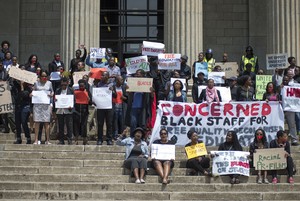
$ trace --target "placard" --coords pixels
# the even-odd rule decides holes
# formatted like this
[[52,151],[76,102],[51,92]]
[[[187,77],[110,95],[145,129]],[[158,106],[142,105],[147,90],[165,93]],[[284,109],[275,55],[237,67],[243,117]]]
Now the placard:
[[153,78],[148,78],[132,77],[128,77],[127,80],[127,84],[128,88],[127,91],[130,92],[144,92],[149,93],[151,92],[150,89],[152,86]]
[[175,145],[163,144],[152,144],[151,147],[151,157],[152,159],[163,160],[175,160]]
[[263,96],[263,95],[266,91],[266,87],[268,82],[272,82],[272,75],[256,75],[256,99],[258,100],[262,100]]
[[50,93],[50,91],[41,90],[39,91],[32,91],[32,104],[50,104],[50,97],[48,96]]
[[52,81],[56,81],[61,80],[60,72],[56,71],[55,72],[51,72],[50,76],[50,80]]
[[287,68],[288,64],[288,55],[287,53],[283,53],[281,54],[267,54],[266,57],[266,64],[267,70],[273,70],[283,68]]
[[64,95],[55,95],[56,102],[55,103],[55,107],[58,108],[73,108],[74,106],[74,95],[66,95],[62,94]]
[[90,58],[99,59],[101,59],[105,57],[106,49],[107,48],[97,48],[93,47],[91,48],[90,49]]
[[0,81],[0,101],[1,99],[0,108],[0,114],[6,113],[10,113],[13,112],[13,105],[12,101],[11,92],[8,87],[8,84],[4,81]]
[[225,72],[209,72],[208,75],[208,79],[213,79],[215,84],[224,84],[225,82],[226,81],[222,78],[225,76]]
[[165,45],[163,43],[153,42],[143,41],[142,51],[142,55],[151,56],[158,56],[158,54],[163,53],[164,53]]
[[273,170],[286,169],[287,165],[287,160],[285,157],[286,151],[283,149],[285,148],[271,148],[267,149],[256,149],[256,152],[254,153],[253,160],[253,165],[255,168],[255,170]]
[[215,66],[218,66],[218,64],[225,73],[226,78],[235,77],[239,76],[238,75],[238,67],[239,67],[237,62],[219,62],[215,63]]
[[206,147],[204,143],[198,143],[198,144],[190,146],[185,147],[185,150],[188,157],[188,159],[195,158],[201,156],[207,155],[207,151]]
[[91,68],[90,71],[91,72],[90,77],[96,79],[101,79],[102,75],[103,72],[107,71],[106,68]]
[[207,80],[208,76],[208,66],[207,62],[203,62],[199,63],[201,62],[196,62],[195,67],[195,72],[194,76],[197,78],[198,73],[200,72],[204,73],[204,76]]
[[131,74],[135,74],[137,70],[141,69],[145,71],[146,72],[150,71],[149,65],[148,62],[148,57],[146,56],[140,56],[138,57],[134,57],[125,59],[126,65],[127,74],[129,75]]
[[283,110],[285,111],[296,112],[300,112],[300,87],[298,86],[284,86],[281,91],[282,101]]
[[78,104],[87,104],[89,103],[89,99],[88,92],[84,91],[76,90],[74,91],[75,99],[75,103]]
[[183,85],[183,89],[181,90],[186,91],[186,79],[182,78],[171,78],[170,83],[170,90],[173,90],[173,84],[175,80],[180,80],[181,81]]
[[108,88],[110,87],[101,87],[97,88],[93,88],[93,93],[92,98],[94,103],[96,104],[98,110],[99,109],[112,109],[112,91]]
[[[228,102],[232,101],[231,92],[231,91],[230,87],[220,87],[216,86],[215,88],[220,91],[220,95],[221,95],[222,102]],[[207,86],[200,85],[199,87],[198,85],[198,97],[199,97],[203,89],[206,89]]]
[[9,73],[8,71],[9,76],[13,78],[30,84],[34,84],[37,80],[37,76],[36,73],[31,72],[26,70],[23,70],[19,68],[15,67],[12,66],[9,71]]
[[249,176],[250,171],[250,167],[248,158],[246,157],[250,155],[250,153],[249,152],[237,151],[211,151],[212,154],[215,154],[215,158],[214,156],[213,161],[212,169],[213,175],[226,175],[237,174],[247,176]]
[[181,64],[181,54],[158,54],[158,69],[161,70],[180,70]]

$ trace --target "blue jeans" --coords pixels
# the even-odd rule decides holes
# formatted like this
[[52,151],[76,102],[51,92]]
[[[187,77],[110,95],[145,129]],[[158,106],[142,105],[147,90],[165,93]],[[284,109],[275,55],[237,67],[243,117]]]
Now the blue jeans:
[[116,105],[114,108],[113,127],[114,125],[113,134],[113,138],[115,138],[118,134],[122,133],[123,129],[123,110],[122,105]]
[[27,105],[23,107],[17,107],[15,111],[15,118],[16,130],[17,140],[20,141],[21,139],[21,134],[22,130],[21,127],[22,125],[25,135],[25,137],[28,139],[30,139],[30,131],[28,125],[28,121],[30,114],[30,107],[31,106]]
[[131,137],[135,137],[133,136],[133,132],[137,127],[141,127],[142,125],[142,108],[132,108],[131,111],[131,129],[130,127],[131,133]]

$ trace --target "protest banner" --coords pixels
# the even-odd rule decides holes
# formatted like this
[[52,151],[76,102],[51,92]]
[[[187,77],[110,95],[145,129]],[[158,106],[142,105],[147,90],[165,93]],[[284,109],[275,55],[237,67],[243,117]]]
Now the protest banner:
[[35,104],[50,104],[50,97],[48,96],[50,93],[50,91],[47,91],[42,90],[38,91],[32,91],[32,103]]
[[93,88],[93,92],[92,97],[94,103],[96,104],[98,110],[99,109],[112,109],[112,90],[109,89],[109,87],[101,87],[97,88]]
[[272,75],[256,75],[256,99],[258,100],[262,100],[263,96],[263,95],[266,91],[266,87],[268,82],[272,82]]
[[282,53],[284,54],[267,54],[266,57],[266,64],[267,70],[275,70],[276,68],[280,69],[281,68],[287,68],[288,64],[288,54],[286,53]]
[[218,104],[214,102],[209,104],[207,103],[196,104],[192,103],[185,103],[166,101],[160,101],[158,106],[155,124],[152,131],[150,143],[159,138],[159,131],[163,128],[167,129],[170,137],[178,138],[176,145],[184,146],[190,141],[187,136],[187,132],[191,129],[193,129],[198,133],[199,139],[203,141],[206,146],[217,146],[225,141],[225,134],[230,130],[236,131],[241,145],[244,146],[248,146],[253,141],[255,130],[259,128],[263,129],[266,133],[267,140],[270,142],[271,140],[275,139],[277,131],[284,130],[284,116],[282,108],[279,102],[274,102],[270,101],[269,103],[263,102],[230,102],[228,103],[222,102]]
[[8,84],[4,81],[0,81],[0,101],[1,99],[0,108],[0,114],[6,113],[10,113],[13,112],[13,106],[12,101],[11,92],[8,87]]
[[225,73],[225,77],[228,78],[233,77],[237,77],[238,75],[238,64],[235,62],[219,62],[215,63],[215,66],[218,66],[218,64]]
[[78,104],[88,104],[89,102],[89,97],[87,92],[85,91],[76,90],[74,91],[75,99],[75,103]]
[[163,160],[175,160],[175,145],[163,144],[152,144],[151,147],[151,157],[152,159]]
[[[221,95],[222,102],[230,102],[232,99],[231,95],[231,91],[230,87],[215,87],[216,89],[220,91],[220,95]],[[199,97],[203,89],[206,89],[207,86],[201,85],[202,86],[198,86],[198,97]]]
[[10,77],[11,77],[18,80],[31,84],[34,84],[37,80],[37,74],[26,70],[23,70],[19,68],[15,67],[11,67],[8,73]]
[[185,150],[188,157],[188,159],[195,158],[201,156],[207,155],[207,152],[206,147],[204,143],[198,143],[198,144],[190,146],[185,147]]
[[102,73],[108,70],[105,68],[91,68],[90,71],[90,78],[99,79],[101,79]]
[[90,58],[96,59],[100,59],[105,57],[106,48],[97,48],[94,47],[90,48]]
[[55,95],[56,102],[55,103],[55,107],[58,108],[73,108],[74,106],[74,95]]
[[151,56],[158,56],[158,54],[163,53],[164,53],[165,49],[165,45],[162,43],[155,42],[143,41],[142,51],[142,55]]
[[186,91],[186,79],[182,78],[171,78],[170,82],[171,86],[170,84],[170,90],[173,90],[173,85],[174,81],[179,80],[181,81],[183,85],[183,89],[181,90]]
[[216,155],[213,159],[212,171],[213,175],[224,175],[237,174],[247,176],[249,176],[250,172],[250,168],[249,161],[247,157],[250,153],[249,152],[237,151],[212,151],[211,153]]
[[203,62],[199,63],[201,62],[196,62],[195,67],[195,72],[194,76],[197,77],[198,73],[200,72],[204,73],[204,76],[207,80],[208,76],[208,66],[207,62]]
[[54,71],[56,72],[51,72],[50,76],[50,80],[53,81],[57,81],[61,79],[60,72]]
[[225,72],[209,72],[208,75],[208,79],[213,79],[215,84],[224,84],[225,82],[226,81],[222,78],[225,76]]
[[283,149],[285,148],[270,148],[266,149],[256,149],[256,152],[254,153],[253,160],[253,165],[255,168],[255,170],[273,170],[286,169],[287,165],[287,160],[285,157],[286,151]]
[[135,74],[138,69],[141,69],[145,71],[146,72],[150,71],[149,64],[148,65],[148,60],[147,56],[140,56],[138,57],[134,57],[125,59],[127,73],[128,75]]
[[296,112],[300,112],[300,86],[296,86],[297,85],[293,86],[284,86],[281,91],[282,99],[283,110],[286,111]]
[[161,70],[180,70],[181,62],[181,54],[158,54],[158,69]]
[[128,87],[127,91],[132,92],[144,92],[149,93],[151,92],[150,89],[152,86],[153,78],[142,78],[132,77],[128,77],[127,80],[127,85],[129,88]]

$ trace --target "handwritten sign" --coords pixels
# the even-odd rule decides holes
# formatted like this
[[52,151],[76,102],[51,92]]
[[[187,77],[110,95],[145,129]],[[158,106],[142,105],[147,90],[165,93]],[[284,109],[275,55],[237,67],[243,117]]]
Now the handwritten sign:
[[263,95],[266,91],[266,87],[268,82],[272,82],[272,75],[256,75],[256,99],[261,100],[262,100],[263,96]]
[[246,176],[249,176],[250,171],[250,167],[248,158],[247,157],[249,154],[249,152],[235,151],[213,151],[212,153],[216,155],[213,159],[213,164],[212,168],[213,172],[213,175],[221,175],[238,174]]
[[104,69],[106,68],[91,68],[90,70],[91,74],[90,77],[96,79],[101,79],[102,73],[108,70]]
[[56,95],[55,98],[56,99],[55,106],[57,108],[71,108],[69,107],[73,108],[74,106],[74,95]]
[[110,87],[101,87],[97,88],[93,88],[93,93],[92,95],[93,101],[96,105],[98,110],[99,109],[112,109],[112,91],[108,88]]
[[158,56],[158,54],[163,53],[164,53],[165,45],[161,43],[153,42],[143,41],[142,54],[142,55],[153,56]]
[[13,106],[12,102],[11,93],[9,89],[8,88],[8,84],[4,81],[0,81],[0,101],[1,99],[0,108],[0,114],[6,113],[10,113],[13,112]]
[[186,91],[186,79],[180,78],[171,78],[170,81],[170,85],[171,83],[170,89],[173,90],[173,84],[176,80],[180,80],[181,81],[183,85],[183,89],[181,90]]
[[11,67],[8,73],[10,77],[11,77],[18,80],[31,84],[34,84],[37,80],[37,75],[34,73],[29,71],[23,70],[22,70],[19,68],[15,67]]
[[286,111],[296,112],[300,112],[300,86],[296,86],[296,85],[294,86],[284,86],[281,91],[282,98],[282,102],[283,110]]
[[185,147],[185,150],[188,157],[188,159],[195,158],[201,156],[207,155],[207,151],[206,147],[204,143],[198,143],[198,144],[190,146]]
[[144,92],[149,93],[151,92],[150,89],[152,86],[153,78],[142,78],[132,77],[128,77],[127,80],[127,85],[129,88],[128,87],[127,91],[132,92]]
[[208,75],[208,79],[213,79],[215,84],[224,84],[225,82],[226,81],[222,78],[225,76],[225,72],[209,72]]
[[148,64],[148,60],[147,56],[141,56],[137,57],[134,57],[126,59],[125,58],[127,74],[135,74],[138,69],[141,69],[145,71],[146,72],[150,71],[149,65]]
[[284,54],[267,54],[266,57],[266,65],[268,70],[279,68],[286,68],[288,65],[288,54],[286,53],[282,53]]
[[158,69],[161,70],[180,70],[181,60],[181,54],[158,54]]
[[256,153],[255,151],[253,158],[254,159],[253,166],[254,166],[256,170],[273,170],[286,169],[287,165],[287,161],[285,157],[284,157],[286,152],[285,152],[284,148],[272,148],[268,149],[256,149]]
[[[216,89],[220,91],[220,95],[221,95],[222,102],[230,102],[232,99],[231,95],[231,91],[230,87],[215,87]],[[204,89],[208,86],[198,86],[198,97],[199,97],[203,89]]]
[[47,95],[50,94],[50,91],[40,90],[42,91],[32,91],[32,103],[35,104],[50,104],[50,97]]
[[208,66],[207,62],[197,62],[195,65],[195,75],[193,76],[197,77],[198,73],[202,72],[203,73],[205,78],[207,79],[208,77]]
[[152,159],[165,160],[175,160],[175,145],[170,145],[156,144],[152,144],[151,149],[151,157]]
[[237,73],[238,67],[238,63],[236,62],[228,62],[222,63],[224,62],[217,62],[219,63],[215,63],[215,66],[219,65],[221,68],[225,73],[226,78],[235,77],[238,75],[238,71]]
[[87,92],[85,91],[76,90],[74,91],[75,99],[75,103],[78,104],[88,104],[89,102],[89,97]]
[[100,59],[105,57],[106,48],[97,48],[93,47],[91,48],[90,49],[90,58],[98,59],[98,58]]

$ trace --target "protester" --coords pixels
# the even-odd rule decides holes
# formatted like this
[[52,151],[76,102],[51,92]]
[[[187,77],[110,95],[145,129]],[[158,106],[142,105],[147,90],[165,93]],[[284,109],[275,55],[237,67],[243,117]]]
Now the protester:
[[115,59],[116,58],[112,57],[108,60],[108,65],[106,66],[105,67],[109,74],[109,78],[108,83],[113,84],[115,81],[115,77],[119,75],[121,75],[120,69],[117,65],[116,67]]
[[222,57],[222,61],[220,62],[225,63],[229,61],[228,58],[228,54],[225,52],[224,52]]
[[63,62],[62,60],[61,62],[61,57],[59,53],[55,53],[54,56],[54,58],[52,62],[48,64],[49,75],[50,74],[53,72],[57,71],[58,67],[66,68],[65,67],[65,66]]
[[277,69],[276,67],[275,72],[272,76],[272,81],[273,83],[276,87],[278,89],[282,83],[283,76],[284,76],[283,74],[284,70],[282,69]]
[[184,56],[181,56],[180,74],[180,78],[182,78],[186,79],[186,83],[188,83],[188,80],[191,79],[191,67],[187,65],[188,57],[186,55],[182,55]]
[[127,137],[125,132],[118,139],[116,143],[121,146],[126,146],[125,159],[124,163],[124,167],[131,170],[131,174],[133,174],[136,180],[135,183],[138,184],[144,184],[145,182],[144,177],[147,169],[148,147],[146,142],[144,141],[145,133],[143,129],[138,127],[132,132],[134,136],[135,137]]
[[[109,61],[112,56],[113,58],[113,50],[110,48],[106,48],[105,56],[106,57],[102,58],[102,61],[105,65],[106,67],[109,63]],[[118,64],[118,61],[117,57],[114,57],[114,60],[115,64]]]
[[192,94],[193,102],[195,103],[199,103],[199,99],[198,101],[199,96],[198,92],[199,90],[199,86],[207,85],[207,80],[204,76],[204,73],[200,72],[197,75],[197,81],[195,82],[194,83],[192,87]]
[[203,61],[206,62],[207,62],[208,66],[208,72],[212,72],[216,62],[214,58],[213,57],[213,53],[212,48],[211,50],[210,48],[206,50],[205,57]]
[[1,42],[1,47],[0,56],[0,60],[4,60],[5,58],[5,54],[7,51],[11,51],[8,49],[10,48],[10,44],[9,41],[5,40]]
[[198,103],[206,102],[210,103],[215,102],[219,103],[223,101],[222,100],[221,96],[220,91],[215,88],[214,85],[214,81],[213,79],[209,79],[208,82],[208,84],[206,88],[202,90],[198,99]]
[[256,55],[254,55],[253,50],[254,49],[250,46],[249,45],[246,49],[246,54],[242,56],[240,64],[239,71],[240,75],[242,75],[245,70],[246,72],[246,66],[249,62],[251,65],[251,72],[257,74],[259,67],[258,63],[258,59]]
[[8,65],[6,69],[7,71],[8,72],[11,67],[19,68],[18,60],[17,56],[12,56],[12,64]]
[[169,101],[180,102],[187,102],[187,96],[185,91],[183,91],[183,83],[179,80],[175,80],[173,83],[173,90],[172,90],[169,92],[167,100]]
[[242,76],[243,76],[247,75],[251,77],[252,82],[252,86],[255,90],[256,75],[255,73],[251,71],[252,67],[252,64],[251,63],[247,63],[245,67],[245,69],[241,75]]
[[238,87],[237,91],[237,95],[236,100],[239,101],[254,101],[255,91],[253,87],[252,86],[252,81],[250,76],[246,75],[240,77],[238,82],[240,86]]
[[[243,151],[242,147],[239,142],[238,140],[237,133],[234,131],[228,131],[226,135],[226,141],[223,143],[219,145],[218,151]],[[239,179],[239,175],[235,174],[231,175],[229,175],[231,179],[230,182],[232,184],[238,184],[240,183]]]
[[78,64],[79,62],[83,62],[84,64],[87,55],[87,51],[85,46],[84,45],[80,45],[79,48],[82,48],[84,51],[83,55],[81,58],[82,51],[79,49],[76,50],[75,54],[75,58],[72,59],[70,63],[70,67],[69,71],[71,75],[72,76],[74,72],[78,71]]
[[[249,150],[250,154],[250,158],[252,162],[252,168],[253,166],[253,156],[257,149],[266,149],[268,148],[268,144],[265,132],[263,129],[258,129],[255,131],[254,138],[254,139],[252,143],[250,143]],[[262,184],[264,182],[265,184],[269,184],[269,182],[267,178],[267,171],[263,171],[264,177],[263,179],[262,176],[262,171],[260,170],[258,170],[258,178],[257,182],[258,184]]]
[[91,53],[89,53],[86,59],[86,65],[90,66],[92,68],[103,68],[105,65],[104,61],[103,63],[101,58],[96,58],[96,61],[91,61],[90,54]]
[[192,68],[193,66],[193,84],[197,82],[198,77],[196,77],[196,72],[195,71],[196,67],[196,63],[200,63],[204,62],[204,53],[202,52],[201,51],[198,55],[198,60],[194,62]]
[[237,77],[234,76],[229,78],[228,77],[227,82],[230,88],[231,94],[231,99],[232,101],[236,101],[237,93],[238,86],[237,85]]
[[28,58],[27,64],[26,62],[25,67],[25,69],[28,71],[32,72],[36,72],[38,68],[42,69],[42,68],[39,62],[38,63],[38,59],[37,55],[33,54]]
[[[0,114],[0,118],[2,121],[4,128],[2,131],[4,133],[9,133],[9,128],[8,123],[9,125],[8,114],[6,113],[2,113],[4,114]],[[3,65],[3,61],[1,59],[0,61],[0,81],[7,81],[8,77],[8,75]]]
[[262,100],[265,101],[279,101],[279,97],[280,98],[278,93],[277,93],[275,88],[272,82],[268,82],[270,83],[267,83],[266,87],[266,91],[263,95],[263,96]]
[[8,66],[12,65],[12,53],[10,51],[6,51],[4,55],[3,65],[6,70],[8,70]]
[[296,65],[296,58],[292,56],[288,58],[288,63],[290,64],[284,71],[284,75],[288,75],[287,74],[290,69],[294,75],[294,71],[296,67],[300,67]]

